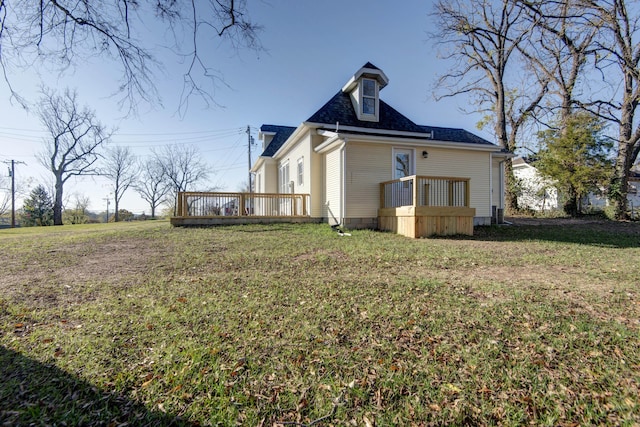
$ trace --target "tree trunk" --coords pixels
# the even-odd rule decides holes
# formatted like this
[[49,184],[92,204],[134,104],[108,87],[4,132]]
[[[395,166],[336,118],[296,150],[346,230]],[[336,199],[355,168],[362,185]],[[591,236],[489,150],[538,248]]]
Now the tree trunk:
[[55,194],[53,210],[53,215],[54,225],[63,225],[62,215],[63,193],[63,184],[61,176],[56,176],[55,190]]
[[506,212],[509,214],[513,214],[519,212],[518,197],[518,188],[517,181],[513,172],[512,158],[510,158],[505,161],[505,173],[506,187],[505,196]]
[[628,191],[628,179],[630,168],[630,155],[632,150],[629,150],[628,144],[621,140],[619,144],[619,148],[614,173],[609,190],[609,194],[614,206],[615,218],[621,220],[625,220],[629,219],[627,210],[628,206],[628,201],[627,197]]
[[119,201],[117,197],[115,199],[115,207],[114,218],[114,222],[119,222]]
[[572,217],[577,217],[579,213],[578,204],[578,196],[574,188],[570,187],[567,193],[567,199],[563,206],[563,209],[566,214]]

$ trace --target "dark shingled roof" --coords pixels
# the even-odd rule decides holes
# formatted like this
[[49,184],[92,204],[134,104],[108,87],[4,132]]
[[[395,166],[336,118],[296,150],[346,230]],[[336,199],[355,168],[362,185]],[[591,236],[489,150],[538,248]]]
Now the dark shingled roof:
[[[346,133],[355,133],[351,130],[345,132],[341,127],[351,127],[367,129],[367,134],[377,135],[384,135],[386,131],[406,132],[415,134],[410,138],[419,138],[423,135],[424,139],[448,142],[455,142],[472,144],[491,145],[496,145],[464,129],[460,129],[418,125],[380,99],[379,104],[379,122],[359,121],[349,94],[341,90],[323,106],[319,110],[306,120],[306,122],[323,125],[325,129],[335,131],[337,122],[339,126],[338,131]],[[292,135],[296,128],[288,126],[263,125],[260,131],[275,133],[274,137],[261,156],[272,157],[281,147],[288,138]],[[368,62],[362,68],[381,70],[379,68]]]
[[370,62],[367,62],[362,68],[367,68],[382,71],[381,69],[374,65]]
[[335,126],[338,121],[340,126],[350,126],[374,129],[424,133],[424,130],[419,126],[381,100],[379,104],[380,112],[378,122],[362,121],[358,119],[349,94],[339,91],[335,96],[306,121],[309,122],[329,125],[331,130],[335,130]]
[[295,131],[296,127],[287,126],[269,125],[261,125],[260,131],[267,133],[275,133],[274,137],[261,155],[261,156],[272,157],[284,143],[291,135]]
[[433,139],[436,140],[448,142],[458,142],[479,144],[486,145],[496,145],[474,134],[463,129],[455,128],[449,128],[429,126],[420,126],[423,130],[423,131],[428,133],[433,132]]

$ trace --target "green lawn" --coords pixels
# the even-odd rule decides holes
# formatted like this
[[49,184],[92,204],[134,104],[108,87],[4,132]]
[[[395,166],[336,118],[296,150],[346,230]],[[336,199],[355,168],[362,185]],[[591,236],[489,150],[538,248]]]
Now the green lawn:
[[342,238],[326,225],[283,225],[185,229],[158,222],[0,230],[0,425],[300,425],[414,426],[431,425],[638,425],[640,421],[640,224],[558,222],[550,225],[479,228],[473,238],[414,240],[387,233],[356,231]]

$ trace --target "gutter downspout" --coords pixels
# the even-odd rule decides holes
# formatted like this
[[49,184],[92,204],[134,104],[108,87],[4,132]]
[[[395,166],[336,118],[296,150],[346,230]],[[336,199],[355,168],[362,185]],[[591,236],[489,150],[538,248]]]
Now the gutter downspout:
[[504,212],[505,204],[505,180],[504,165],[506,161],[507,160],[503,160],[499,162],[500,184],[500,206],[503,210]]
[[341,208],[340,217],[340,225],[344,227],[345,226],[346,208],[346,152],[345,147],[348,141],[349,140],[345,137],[340,147],[340,151],[341,167],[342,171],[341,172],[342,177],[340,187]]

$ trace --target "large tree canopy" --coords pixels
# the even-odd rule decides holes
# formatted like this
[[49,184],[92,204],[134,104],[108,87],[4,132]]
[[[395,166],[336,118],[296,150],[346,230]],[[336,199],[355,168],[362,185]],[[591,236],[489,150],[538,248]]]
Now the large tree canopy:
[[581,213],[581,199],[590,192],[598,193],[607,186],[612,170],[612,163],[609,157],[609,152],[612,147],[611,140],[603,136],[604,127],[603,120],[589,113],[581,112],[566,116],[561,113],[556,126],[539,133],[542,148],[538,153],[535,165],[542,175],[551,179],[562,192],[565,197],[564,209],[567,214],[575,216]]
[[[25,0],[0,0],[0,65],[6,82],[15,98],[23,102],[20,94],[11,88],[11,74],[24,68],[45,63],[49,69],[63,71],[93,56],[111,57],[119,63],[121,71],[117,92],[123,95],[122,101],[129,107],[134,109],[139,100],[154,101],[158,99],[154,84],[154,71],[164,64],[156,56],[156,44],[167,45],[176,56],[176,60],[184,63],[183,76],[183,103],[193,94],[197,94],[207,102],[213,102],[211,84],[215,79],[215,64],[202,53],[211,51],[211,39],[222,37],[236,47],[260,48],[257,33],[259,27],[252,22],[247,12],[246,0],[208,0],[188,1],[166,0],[42,0],[38,2]],[[168,39],[157,41],[155,35],[149,32],[159,28]]]

